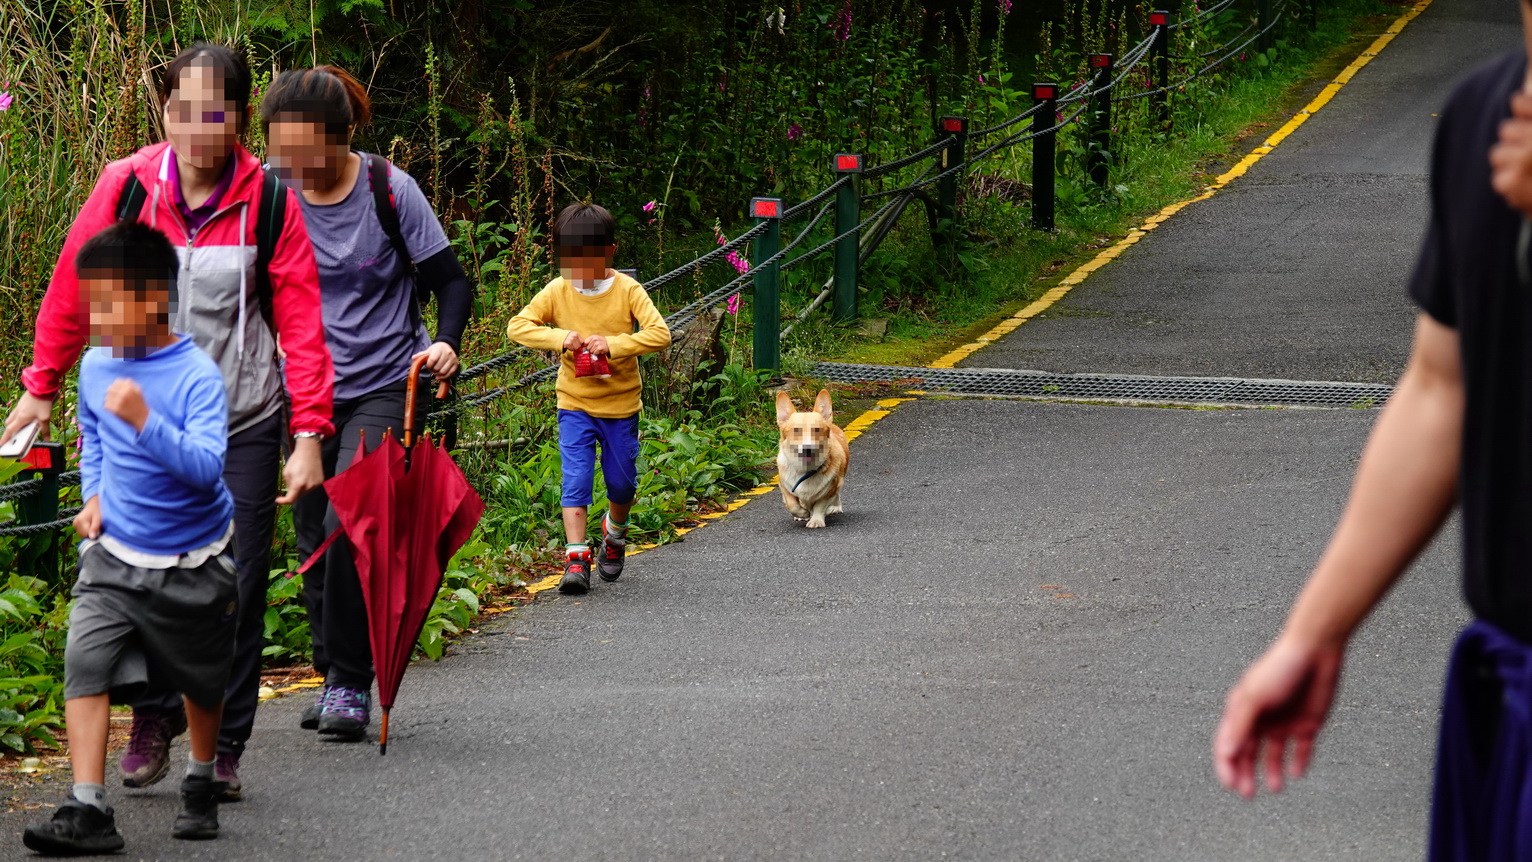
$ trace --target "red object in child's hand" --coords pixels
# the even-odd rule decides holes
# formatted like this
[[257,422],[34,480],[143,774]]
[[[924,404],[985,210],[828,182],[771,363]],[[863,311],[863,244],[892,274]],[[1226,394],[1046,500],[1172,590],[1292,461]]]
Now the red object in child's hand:
[[583,350],[577,350],[573,356],[576,377],[588,377],[593,376],[605,378],[610,376],[609,362],[605,356],[597,356]]

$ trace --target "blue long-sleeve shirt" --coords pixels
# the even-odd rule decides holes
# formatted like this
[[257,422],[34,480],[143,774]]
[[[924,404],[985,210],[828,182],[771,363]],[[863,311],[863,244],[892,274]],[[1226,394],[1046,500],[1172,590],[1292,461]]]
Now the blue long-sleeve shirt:
[[[103,534],[142,554],[178,555],[203,547],[223,537],[232,518],[233,502],[222,480],[227,443],[228,409],[223,379],[215,363],[183,335],[176,343],[139,358],[115,358],[107,347],[92,348],[80,367],[78,416],[83,444],[81,468],[83,499],[99,495]],[[150,412],[142,432],[104,408],[107,389],[119,378],[130,378],[139,385]]]

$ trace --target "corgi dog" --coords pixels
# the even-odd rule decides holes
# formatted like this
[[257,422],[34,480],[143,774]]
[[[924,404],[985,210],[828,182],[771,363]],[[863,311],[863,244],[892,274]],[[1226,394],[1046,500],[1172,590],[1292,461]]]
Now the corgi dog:
[[780,433],[778,454],[779,486],[787,510],[797,520],[807,520],[807,528],[824,528],[826,515],[844,512],[839,495],[849,464],[849,449],[845,432],[834,423],[831,397],[827,390],[821,390],[816,397],[813,411],[799,412],[785,391],[776,395],[776,416]]

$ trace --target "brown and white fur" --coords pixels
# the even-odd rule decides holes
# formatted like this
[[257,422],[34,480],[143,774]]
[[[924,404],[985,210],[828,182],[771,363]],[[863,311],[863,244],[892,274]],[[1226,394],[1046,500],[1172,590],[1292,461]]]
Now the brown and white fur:
[[776,396],[776,413],[780,434],[778,454],[779,486],[787,510],[796,520],[807,520],[807,528],[824,528],[826,515],[844,512],[839,495],[849,464],[849,449],[845,432],[834,423],[831,397],[826,389],[818,392],[813,411],[799,412],[785,391]]

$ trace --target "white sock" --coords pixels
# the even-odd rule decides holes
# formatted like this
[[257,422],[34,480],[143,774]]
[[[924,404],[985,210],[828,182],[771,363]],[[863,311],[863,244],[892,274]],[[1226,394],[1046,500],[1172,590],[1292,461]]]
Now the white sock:
[[621,545],[625,544],[626,536],[629,525],[626,521],[620,524],[614,523],[608,514],[605,519],[605,531],[608,539],[615,545]]
[[583,543],[566,543],[566,557],[573,558],[578,555],[588,556],[590,552],[590,548],[589,544]]
[[214,766],[216,761],[212,760],[205,762],[198,761],[195,757],[189,754],[188,759],[186,775],[189,778],[199,778],[212,779],[214,776]]
[[84,783],[75,783],[73,786],[72,795],[74,799],[80,802],[97,808],[103,811],[107,810],[106,801],[106,788],[104,784]]

